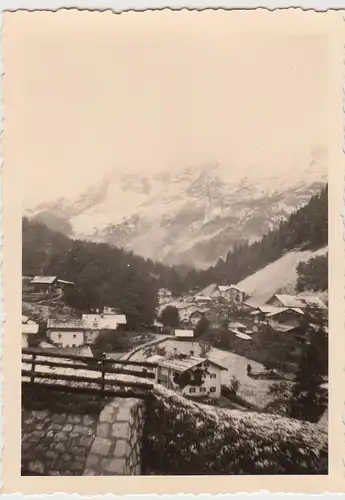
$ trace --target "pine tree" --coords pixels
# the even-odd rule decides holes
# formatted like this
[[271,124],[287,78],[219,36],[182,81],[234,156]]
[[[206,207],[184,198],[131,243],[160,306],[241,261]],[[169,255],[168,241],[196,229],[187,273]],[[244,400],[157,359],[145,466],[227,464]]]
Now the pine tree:
[[161,323],[165,326],[176,327],[178,327],[180,323],[180,319],[178,310],[176,307],[172,306],[167,306],[162,312],[160,318]]
[[307,420],[315,422],[320,416],[326,405],[326,395],[325,391],[321,386],[324,381],[322,375],[316,347],[312,344],[308,344],[305,349],[302,355],[299,367],[296,373],[294,384],[291,390],[290,410],[289,411],[291,417],[303,420]]
[[200,337],[209,329],[210,323],[206,316],[202,316],[196,326],[194,336],[195,334],[195,338],[199,338]]

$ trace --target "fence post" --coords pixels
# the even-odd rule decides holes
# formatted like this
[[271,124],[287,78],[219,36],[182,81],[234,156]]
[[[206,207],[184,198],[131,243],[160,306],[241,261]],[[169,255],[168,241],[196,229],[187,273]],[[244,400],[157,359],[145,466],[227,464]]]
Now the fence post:
[[104,359],[102,356],[101,361],[101,392],[103,392],[105,387],[105,366]]
[[[33,373],[35,371],[36,363],[36,354],[32,354],[32,360],[31,369]],[[34,383],[34,373],[31,374],[30,382],[33,383]]]

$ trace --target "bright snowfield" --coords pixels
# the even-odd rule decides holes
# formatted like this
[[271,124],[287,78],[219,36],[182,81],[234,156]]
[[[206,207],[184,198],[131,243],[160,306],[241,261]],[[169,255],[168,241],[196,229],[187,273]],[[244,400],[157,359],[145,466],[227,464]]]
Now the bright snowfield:
[[282,292],[294,294],[297,280],[296,268],[299,262],[304,262],[314,257],[327,254],[328,246],[314,251],[292,251],[287,253],[279,259],[270,264],[244,279],[237,285],[251,296],[249,302],[261,304],[265,303],[274,293]]

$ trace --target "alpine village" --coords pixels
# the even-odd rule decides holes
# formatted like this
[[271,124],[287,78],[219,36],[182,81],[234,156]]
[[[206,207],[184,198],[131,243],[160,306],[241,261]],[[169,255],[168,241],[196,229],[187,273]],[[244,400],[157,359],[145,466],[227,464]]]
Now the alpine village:
[[328,186],[255,242],[240,241],[212,266],[205,269],[162,264],[110,244],[74,239],[32,218],[23,217],[22,327],[22,475],[118,475],[327,474],[328,449]]

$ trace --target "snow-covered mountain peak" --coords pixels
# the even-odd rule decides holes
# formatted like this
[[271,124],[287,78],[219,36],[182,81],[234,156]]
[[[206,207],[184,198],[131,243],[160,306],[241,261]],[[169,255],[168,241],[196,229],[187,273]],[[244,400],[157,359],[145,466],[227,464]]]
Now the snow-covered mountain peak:
[[227,252],[234,242],[245,238],[249,240],[257,239],[295,209],[308,202],[309,198],[327,182],[327,152],[322,148],[315,148],[309,152],[297,155],[291,161],[268,168],[249,165],[242,169],[234,165],[224,165],[217,162],[184,166],[178,169],[165,169],[159,172],[136,175],[132,173],[121,173],[117,170],[108,172],[99,182],[91,186],[74,200],[61,199],[54,203],[40,204],[30,215],[41,212],[53,214],[55,222],[59,217],[70,225],[75,236],[125,247],[145,256],[171,263],[190,263],[198,265],[211,264]]

